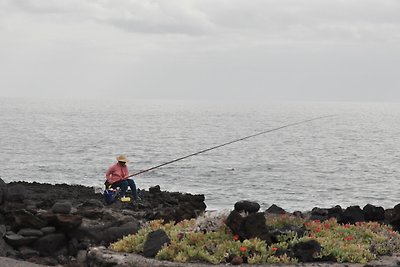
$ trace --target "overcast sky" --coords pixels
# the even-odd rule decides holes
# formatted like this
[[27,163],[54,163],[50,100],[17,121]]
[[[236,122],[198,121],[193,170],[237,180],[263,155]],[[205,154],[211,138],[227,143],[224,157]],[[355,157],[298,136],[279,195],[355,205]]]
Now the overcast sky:
[[373,101],[400,101],[400,1],[396,0],[0,0],[0,96],[80,96],[84,97],[121,95],[132,98],[183,99],[231,99]]

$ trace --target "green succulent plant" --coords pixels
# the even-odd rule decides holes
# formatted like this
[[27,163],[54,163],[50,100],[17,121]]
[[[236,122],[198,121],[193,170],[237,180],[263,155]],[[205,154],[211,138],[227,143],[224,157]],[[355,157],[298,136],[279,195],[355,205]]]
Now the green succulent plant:
[[274,263],[293,264],[299,260],[293,257],[291,251],[295,244],[313,239],[320,243],[323,250],[315,257],[322,259],[332,259],[338,262],[351,262],[366,263],[380,256],[400,252],[400,235],[389,226],[373,222],[350,224],[339,224],[334,218],[323,222],[317,221],[307,221],[298,217],[285,215],[269,218],[266,223],[270,229],[288,227],[305,228],[305,236],[300,236],[294,231],[288,231],[278,236],[278,242],[269,246],[263,241],[257,238],[248,239],[240,241],[222,221],[224,216],[215,217],[215,222],[209,217],[200,221],[194,219],[182,221],[178,223],[170,222],[166,223],[161,220],[150,221],[134,235],[125,236],[120,240],[110,245],[111,250],[132,253],[143,253],[143,245],[149,233],[158,229],[163,229],[171,240],[170,244],[164,246],[156,255],[156,259],[180,262],[205,262],[216,264],[229,262],[233,257],[240,257],[249,264],[270,264]]

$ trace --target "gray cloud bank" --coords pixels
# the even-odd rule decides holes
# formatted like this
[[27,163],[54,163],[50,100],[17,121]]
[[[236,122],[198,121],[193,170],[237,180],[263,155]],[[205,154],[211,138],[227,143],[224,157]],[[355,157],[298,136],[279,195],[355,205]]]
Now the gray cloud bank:
[[0,96],[109,96],[118,92],[129,97],[149,98],[229,98],[311,100],[340,100],[387,101],[400,100],[398,73],[400,66],[400,1],[384,0],[326,0],[167,0],[0,0],[0,71],[3,77],[0,81]]

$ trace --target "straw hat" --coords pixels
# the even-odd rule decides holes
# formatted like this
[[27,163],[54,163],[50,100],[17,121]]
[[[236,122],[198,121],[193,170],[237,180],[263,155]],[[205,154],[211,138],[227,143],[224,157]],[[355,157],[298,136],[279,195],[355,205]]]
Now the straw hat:
[[116,157],[116,160],[120,162],[126,162],[124,163],[128,162],[128,160],[126,156],[124,155],[120,155]]

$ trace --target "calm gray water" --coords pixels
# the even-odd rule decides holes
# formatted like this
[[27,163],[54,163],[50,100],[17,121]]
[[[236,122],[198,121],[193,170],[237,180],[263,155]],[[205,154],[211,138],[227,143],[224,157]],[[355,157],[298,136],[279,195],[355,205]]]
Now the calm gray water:
[[117,154],[124,153],[130,158],[129,171],[134,172],[219,144],[287,124],[315,117],[333,114],[337,116],[307,123],[276,131],[201,154],[135,177],[138,188],[144,189],[159,184],[163,190],[205,194],[207,209],[232,209],[234,202],[244,199],[257,201],[265,209],[274,203],[289,211],[310,209],[314,207],[329,207],[338,204],[343,206],[373,204],[389,208],[399,203],[398,182],[400,175],[400,108],[399,104],[360,103],[223,103],[121,100],[117,102],[102,100],[78,100],[0,99],[0,177],[6,181],[33,181],[51,183],[81,184],[88,186],[102,186],[106,169],[113,163]]

